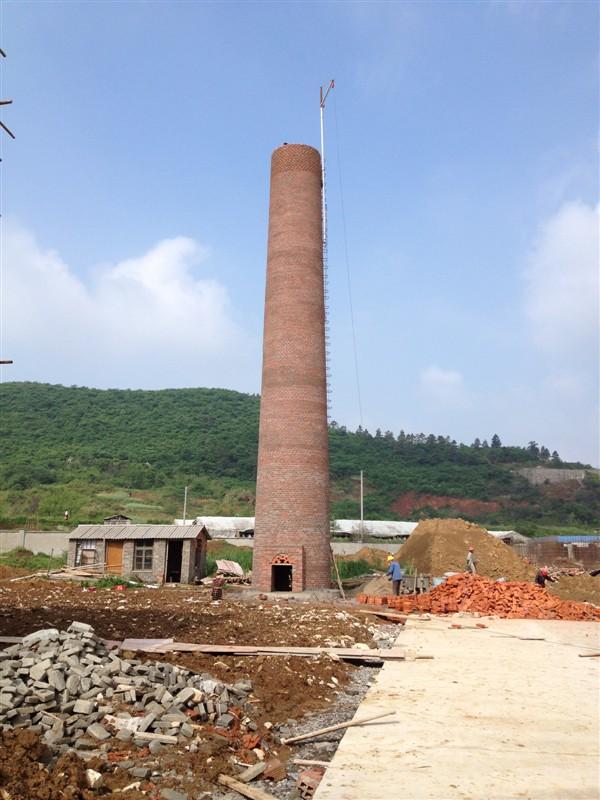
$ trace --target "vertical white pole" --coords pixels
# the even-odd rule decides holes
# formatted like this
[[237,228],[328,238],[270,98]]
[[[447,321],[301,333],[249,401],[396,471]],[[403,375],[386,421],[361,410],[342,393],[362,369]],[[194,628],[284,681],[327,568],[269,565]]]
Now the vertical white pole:
[[188,487],[186,484],[184,491],[184,496],[183,517],[183,523],[185,526],[186,522],[187,502]]
[[364,524],[363,526],[364,518],[364,493],[363,476],[363,472],[361,469],[360,474],[360,528],[361,544],[364,537]]

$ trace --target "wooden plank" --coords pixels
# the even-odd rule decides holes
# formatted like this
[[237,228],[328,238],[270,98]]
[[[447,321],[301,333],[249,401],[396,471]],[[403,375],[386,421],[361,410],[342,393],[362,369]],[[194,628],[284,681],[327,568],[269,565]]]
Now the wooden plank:
[[[167,644],[156,644],[146,647],[139,645],[132,647],[122,645],[122,649],[141,649],[145,652],[163,653],[174,652],[194,652],[206,654],[253,655],[287,655],[308,656],[323,655],[331,653],[340,658],[360,660],[369,659],[392,660],[405,660],[405,651],[399,648],[379,649],[362,649],[326,647],[261,646],[212,645],[174,642]],[[140,642],[143,640],[126,640],[126,642],[136,641]]]
[[357,726],[386,717],[395,716],[397,712],[393,711],[367,717],[360,719],[334,725],[318,729],[311,732],[288,738],[281,739],[282,744],[286,745],[300,741],[313,738],[323,734],[350,727]]
[[341,580],[337,564],[331,543],[330,546],[330,550],[332,557],[336,575],[338,585],[343,601],[346,597],[344,590]]
[[252,800],[276,800],[275,796],[258,788],[247,785],[229,776],[222,774],[218,775],[218,782],[227,787]]
[[365,610],[359,609],[350,611],[349,613],[354,614],[371,615],[383,617],[387,619],[393,620],[403,624],[407,621],[407,616],[384,611],[374,609],[372,610]]
[[143,639],[129,638],[124,640],[120,645],[120,649],[132,651],[140,650],[145,651],[152,651],[151,648],[158,646],[165,646],[173,644],[173,638],[163,638]]

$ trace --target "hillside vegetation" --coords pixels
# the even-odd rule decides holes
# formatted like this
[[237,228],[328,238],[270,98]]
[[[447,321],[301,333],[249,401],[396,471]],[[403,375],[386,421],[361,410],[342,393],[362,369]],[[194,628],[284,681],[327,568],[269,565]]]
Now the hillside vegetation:
[[[54,527],[62,521],[64,510],[69,510],[71,523],[96,520],[121,511],[137,521],[163,522],[182,515],[183,485],[189,485],[188,516],[204,514],[251,515],[253,511],[258,435],[259,397],[222,389],[130,390],[102,390],[31,383],[7,383],[0,386],[0,526]],[[600,484],[592,475],[581,485],[575,482],[556,486],[531,487],[514,469],[534,465],[578,467],[582,464],[563,464],[558,454],[532,441],[525,447],[504,447],[497,436],[468,445],[440,436],[359,430],[352,432],[332,421],[330,428],[330,455],[332,486],[332,517],[355,518],[359,516],[358,476],[361,468],[365,475],[365,518],[382,519],[460,516],[498,527],[515,527],[533,533],[558,525],[578,530],[597,525],[600,518]]]

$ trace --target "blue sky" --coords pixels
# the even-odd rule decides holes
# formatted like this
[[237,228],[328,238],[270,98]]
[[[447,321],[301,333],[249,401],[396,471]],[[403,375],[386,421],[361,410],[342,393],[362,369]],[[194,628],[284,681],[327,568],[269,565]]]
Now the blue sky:
[[[15,100],[1,115],[18,139],[2,136],[2,356],[17,362],[2,371],[3,380],[33,380],[104,387],[217,386],[259,392],[270,154],[283,140],[319,145],[318,89],[332,77],[337,81],[326,111],[329,226],[332,417],[349,427],[442,434],[467,442],[498,433],[504,443],[524,444],[533,439],[568,458],[598,464],[598,4],[590,2],[504,2],[384,3],[6,2],[2,3],[2,96]],[[362,413],[357,398],[346,268],[351,279]]]

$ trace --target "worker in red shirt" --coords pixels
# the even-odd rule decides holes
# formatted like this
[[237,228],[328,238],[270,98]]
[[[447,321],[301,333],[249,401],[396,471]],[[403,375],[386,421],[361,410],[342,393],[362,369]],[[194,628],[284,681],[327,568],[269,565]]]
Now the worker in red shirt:
[[536,584],[544,588],[547,581],[552,582],[557,582],[557,579],[550,575],[548,567],[544,566],[538,570],[534,580]]

